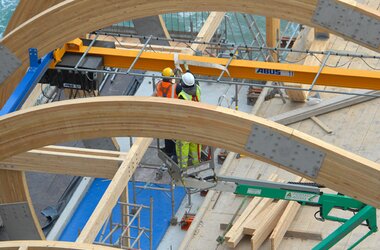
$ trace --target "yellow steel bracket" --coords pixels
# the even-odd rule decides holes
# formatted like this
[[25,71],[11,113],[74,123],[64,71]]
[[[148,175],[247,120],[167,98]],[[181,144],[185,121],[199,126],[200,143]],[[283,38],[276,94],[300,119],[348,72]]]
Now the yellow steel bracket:
[[50,66],[50,68],[54,68],[58,63],[62,61],[62,58],[67,51],[68,50],[73,50],[80,51],[80,50],[83,46],[83,42],[81,39],[77,38],[67,43],[61,48],[54,50],[53,55],[54,60],[53,61]]

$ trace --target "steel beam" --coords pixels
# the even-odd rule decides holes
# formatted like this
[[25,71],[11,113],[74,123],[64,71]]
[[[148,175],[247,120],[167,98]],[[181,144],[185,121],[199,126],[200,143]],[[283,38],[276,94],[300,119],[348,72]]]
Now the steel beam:
[[[231,77],[233,78],[262,80],[280,82],[293,82],[307,84],[312,84],[321,67],[267,62],[263,62],[244,60],[233,60],[228,67]],[[319,85],[339,87],[380,90],[380,72],[376,71],[346,69],[340,68],[333,68],[325,66],[320,73],[315,85]],[[141,50],[128,50],[93,47],[88,52],[89,55],[95,55],[104,57],[104,66],[118,68],[127,68],[134,62],[136,57],[140,54]],[[230,60],[225,58],[217,58],[179,54],[177,58],[181,61],[193,62],[188,64],[191,71],[195,74],[207,76],[220,76],[220,70],[214,67],[207,67],[207,65],[221,65],[226,66]],[[172,67],[174,64],[174,54],[169,53],[151,52],[142,52],[138,60],[134,66],[134,69],[155,71],[160,71],[166,67]],[[76,44],[76,46],[66,46],[66,52],[84,54],[89,47],[80,44]]]

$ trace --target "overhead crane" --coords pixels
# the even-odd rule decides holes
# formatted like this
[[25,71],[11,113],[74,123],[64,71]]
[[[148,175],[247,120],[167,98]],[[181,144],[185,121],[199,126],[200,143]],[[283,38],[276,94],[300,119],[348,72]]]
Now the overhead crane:
[[53,68],[58,64],[63,56],[69,53],[74,54],[93,56],[99,56],[103,58],[104,67],[123,68],[128,68],[132,65],[135,70],[160,71],[164,68],[187,62],[191,71],[196,75],[219,77],[219,81],[221,76],[239,79],[262,80],[280,82],[291,82],[311,85],[310,90],[315,85],[329,86],[347,88],[367,89],[380,90],[380,71],[368,70],[356,70],[341,68],[333,68],[324,64],[320,66],[310,66],[269,62],[254,61],[237,59],[217,58],[206,56],[197,56],[175,53],[153,52],[149,52],[141,50],[135,50],[115,48],[108,48],[92,46],[84,46],[82,39],[76,39],[67,43],[60,49],[54,51],[54,61],[50,67]]

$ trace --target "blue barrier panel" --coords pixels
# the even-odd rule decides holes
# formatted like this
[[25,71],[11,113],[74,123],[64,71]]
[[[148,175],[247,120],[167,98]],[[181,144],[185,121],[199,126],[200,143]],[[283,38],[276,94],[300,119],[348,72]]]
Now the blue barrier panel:
[[[83,199],[60,237],[59,241],[69,241],[74,242],[85,225],[108,186],[111,180],[100,179],[96,179],[92,184],[87,193]],[[142,189],[137,189],[137,195],[136,204],[150,205],[150,197],[153,197],[153,249],[156,249],[164,236],[169,226],[171,217],[171,200],[169,194],[166,192],[156,190]],[[175,211],[177,211],[185,195],[185,191],[183,187],[176,187],[174,191],[175,199]],[[141,227],[149,228],[150,219],[148,209],[143,209],[141,215]],[[121,223],[121,216],[120,205],[118,205],[114,208],[112,219],[114,223]],[[141,249],[149,249],[149,241],[146,236],[141,236]],[[118,230],[113,235],[113,242],[116,242],[117,238],[120,234],[122,230]],[[132,203],[132,183],[129,183],[129,191],[130,203]],[[131,230],[131,237],[137,237],[137,230]],[[169,188],[169,185],[155,185],[155,187]],[[147,183],[136,182],[136,186],[143,186]],[[109,232],[109,228],[107,228],[105,235]],[[133,225],[137,226],[137,220]],[[96,240],[99,240],[100,232]]]

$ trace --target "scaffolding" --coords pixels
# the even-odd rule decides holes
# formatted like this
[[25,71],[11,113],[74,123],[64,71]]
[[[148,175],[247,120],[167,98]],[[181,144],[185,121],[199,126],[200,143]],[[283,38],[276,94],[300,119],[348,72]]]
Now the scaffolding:
[[[149,241],[149,249],[152,250],[153,248],[153,199],[151,196],[149,206],[138,204],[119,202],[117,203],[120,207],[121,215],[121,222],[113,222],[113,213],[110,214],[103,226],[99,238],[99,240],[94,242],[94,244],[121,248],[122,249],[141,249],[141,241],[142,237],[146,237]],[[149,210],[149,227],[145,227],[141,225],[141,214],[143,209]],[[131,236],[131,229],[136,230],[136,236]]]

